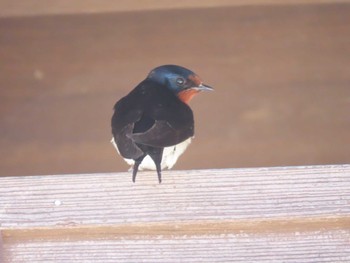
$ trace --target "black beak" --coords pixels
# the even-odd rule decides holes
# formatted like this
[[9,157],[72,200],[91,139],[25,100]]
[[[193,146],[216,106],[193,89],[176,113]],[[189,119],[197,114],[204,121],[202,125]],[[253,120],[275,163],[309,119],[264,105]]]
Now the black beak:
[[211,87],[205,84],[201,84],[197,87],[192,88],[200,91],[211,91],[215,90]]

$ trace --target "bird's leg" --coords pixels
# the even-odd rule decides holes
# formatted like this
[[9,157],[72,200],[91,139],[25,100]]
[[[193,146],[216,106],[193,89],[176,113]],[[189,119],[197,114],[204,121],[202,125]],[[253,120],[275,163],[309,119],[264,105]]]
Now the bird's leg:
[[136,179],[137,171],[138,173],[138,168],[141,163],[146,155],[144,155],[135,160],[134,166],[133,167],[132,180],[135,184]]
[[156,166],[158,178],[159,184],[160,184],[162,180],[161,177],[161,167],[160,163],[156,163]]
[[136,179],[137,171],[138,173],[138,168],[141,162],[138,162],[136,160],[133,167],[132,180],[135,184]]
[[163,148],[156,148],[156,150],[151,153],[149,153],[150,156],[154,162],[156,167],[159,183],[161,183],[161,164],[163,152]]

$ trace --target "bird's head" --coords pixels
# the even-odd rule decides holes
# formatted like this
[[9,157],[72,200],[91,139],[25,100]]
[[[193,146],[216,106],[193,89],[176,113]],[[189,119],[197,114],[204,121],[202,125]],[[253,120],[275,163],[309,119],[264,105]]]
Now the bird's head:
[[195,95],[201,91],[211,91],[214,89],[207,85],[203,84],[202,80],[192,71],[180,66],[174,65],[164,65],[156,68],[152,70],[149,74],[147,78],[165,86],[177,95],[179,99],[186,103],[188,103]]

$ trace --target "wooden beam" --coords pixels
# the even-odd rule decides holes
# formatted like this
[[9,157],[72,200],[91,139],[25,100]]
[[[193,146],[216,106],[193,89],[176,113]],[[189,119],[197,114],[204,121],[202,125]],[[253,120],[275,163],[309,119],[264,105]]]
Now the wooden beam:
[[286,0],[282,1],[278,0],[204,0],[191,0],[183,1],[161,0],[163,1],[153,0],[132,1],[126,0],[113,1],[107,0],[81,0],[73,1],[67,0],[53,1],[31,0],[21,1],[21,2],[10,0],[2,0],[0,3],[0,17],[31,16],[49,15],[80,14],[103,13],[126,11],[140,11],[155,10],[170,9],[199,8],[203,8],[229,6],[256,5],[275,5],[298,4],[348,3],[349,3],[349,0]]
[[1,263],[4,262],[4,250],[3,245],[2,234],[0,230],[0,261]]
[[241,261],[258,260],[265,263],[274,260],[286,262],[305,262],[327,260],[334,262],[350,261],[350,165],[319,166],[200,170],[192,171],[164,171],[162,184],[158,184],[155,172],[140,172],[136,184],[132,183],[130,173],[107,174],[88,174],[10,177],[0,177],[0,230],[3,236],[5,262],[43,262],[126,262],[143,260],[157,262],[187,261],[192,262],[221,262],[231,260]]

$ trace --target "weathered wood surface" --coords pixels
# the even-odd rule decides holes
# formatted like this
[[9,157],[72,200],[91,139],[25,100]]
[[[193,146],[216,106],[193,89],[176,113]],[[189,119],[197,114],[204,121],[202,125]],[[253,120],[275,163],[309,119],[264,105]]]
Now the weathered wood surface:
[[180,171],[164,171],[162,184],[158,184],[155,172],[141,172],[136,183],[132,184],[130,173],[107,174],[89,174],[13,177],[0,177],[0,221],[3,240],[4,262],[172,262],[176,261],[197,262],[223,262],[227,261],[250,262],[350,262],[350,165],[334,165],[329,166],[289,167]]

